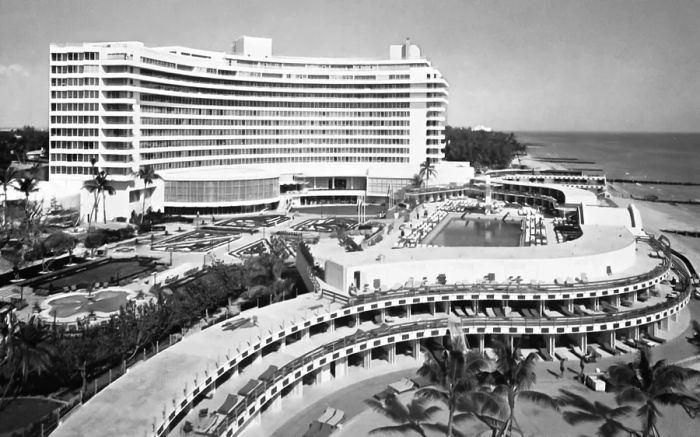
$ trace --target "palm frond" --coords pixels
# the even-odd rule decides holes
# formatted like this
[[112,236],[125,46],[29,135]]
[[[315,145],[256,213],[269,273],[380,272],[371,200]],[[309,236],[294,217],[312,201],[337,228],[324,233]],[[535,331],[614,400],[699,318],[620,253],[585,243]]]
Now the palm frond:
[[398,425],[394,425],[386,426],[375,428],[369,431],[369,435],[380,434],[404,434],[411,430],[415,430],[414,426],[410,424],[402,424]]
[[617,393],[615,397],[617,404],[634,403],[639,403],[646,402],[647,396],[643,391],[636,387],[629,385],[631,386],[622,387]]
[[518,397],[522,399],[527,400],[536,404],[554,409],[555,411],[559,411],[559,405],[557,401],[552,397],[544,393],[532,390],[523,390],[518,393]]
[[600,416],[596,414],[585,411],[565,411],[561,414],[564,420],[571,425],[577,425],[581,423],[598,422],[602,420]]
[[695,405],[700,402],[700,399],[696,396],[690,393],[674,392],[669,391],[665,393],[660,394],[654,397],[654,401],[659,403],[663,405],[680,405],[682,406]]
[[[424,429],[433,431],[441,433],[447,435],[447,425],[443,423],[435,423],[433,424],[424,424],[422,425]],[[466,437],[468,435],[453,427],[452,432],[453,437]],[[469,434],[472,435],[474,434]]]
[[448,391],[441,387],[436,385],[432,386],[428,386],[421,388],[416,391],[416,396],[423,399],[430,400],[434,400],[446,402],[449,395]]

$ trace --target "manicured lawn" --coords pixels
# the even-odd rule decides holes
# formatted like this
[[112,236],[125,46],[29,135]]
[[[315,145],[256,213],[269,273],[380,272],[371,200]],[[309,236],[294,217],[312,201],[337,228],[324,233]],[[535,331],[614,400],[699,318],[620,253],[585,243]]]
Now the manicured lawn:
[[114,281],[135,275],[140,273],[144,273],[152,270],[153,266],[142,265],[136,260],[115,260],[108,263],[93,267],[87,266],[82,272],[79,267],[75,272],[70,273],[64,277],[38,282],[31,284],[34,288],[39,288],[48,289],[51,283],[52,289],[60,289],[66,286],[92,284],[96,282]]
[[0,413],[0,434],[8,433],[13,430],[19,429],[29,425],[39,420],[49,414],[62,404],[48,399],[26,398],[19,398],[10,403],[8,407]]

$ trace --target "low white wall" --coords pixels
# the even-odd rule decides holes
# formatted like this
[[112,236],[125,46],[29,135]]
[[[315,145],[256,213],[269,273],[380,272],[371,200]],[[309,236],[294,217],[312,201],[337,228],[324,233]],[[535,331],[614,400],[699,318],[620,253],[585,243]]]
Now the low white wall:
[[626,270],[634,264],[636,256],[635,243],[630,244],[617,250],[590,255],[555,258],[535,258],[531,259],[517,258],[472,258],[466,259],[444,258],[368,263],[363,265],[343,266],[331,261],[326,261],[326,282],[343,291],[347,291],[354,278],[354,272],[360,270],[361,287],[368,283],[371,289],[374,280],[379,278],[383,289],[393,288],[397,283],[402,285],[412,277],[416,281],[421,281],[425,276],[430,283],[435,283],[438,274],[445,274],[449,284],[459,281],[476,282],[481,280],[490,273],[495,274],[496,281],[505,282],[509,276],[522,276],[524,283],[533,280],[553,283],[556,278],[566,279],[580,277],[583,272],[590,278],[606,277],[607,267],[611,266],[613,273]]

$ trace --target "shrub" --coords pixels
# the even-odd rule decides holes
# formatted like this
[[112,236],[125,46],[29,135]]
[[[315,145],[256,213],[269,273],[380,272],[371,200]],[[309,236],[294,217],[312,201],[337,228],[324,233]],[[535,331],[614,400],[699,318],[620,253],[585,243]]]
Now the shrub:
[[446,275],[443,273],[440,274],[436,277],[438,284],[443,285],[447,284],[446,283]]

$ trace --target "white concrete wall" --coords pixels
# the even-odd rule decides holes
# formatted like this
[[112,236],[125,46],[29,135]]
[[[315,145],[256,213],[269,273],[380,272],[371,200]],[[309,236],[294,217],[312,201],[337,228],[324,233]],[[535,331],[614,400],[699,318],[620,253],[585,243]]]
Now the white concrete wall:
[[[575,256],[562,258],[518,259],[508,258],[466,259],[442,258],[388,262],[373,262],[362,265],[342,266],[331,261],[326,262],[326,282],[344,292],[352,284],[354,271],[360,270],[361,286],[368,284],[372,286],[374,279],[381,279],[382,289],[390,288],[398,284],[402,285],[412,277],[419,282],[424,276],[433,284],[439,274],[446,274],[448,284],[458,281],[477,282],[490,273],[494,273],[497,281],[505,281],[510,276],[521,276],[525,283],[534,280],[553,283],[556,278],[566,279],[580,277],[583,272],[591,279],[605,277],[607,266],[611,266],[614,273],[618,273],[629,268],[634,264],[636,256],[634,241],[621,249],[584,256]],[[344,274],[337,274],[342,269]]]

